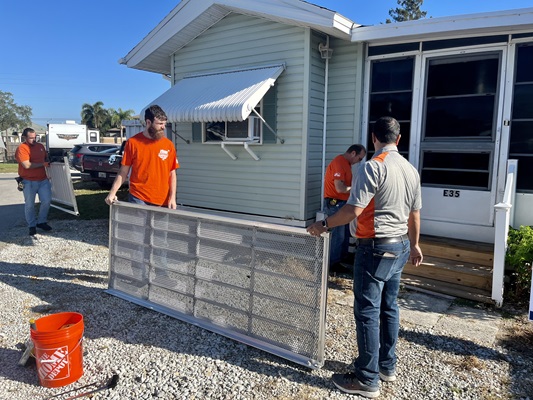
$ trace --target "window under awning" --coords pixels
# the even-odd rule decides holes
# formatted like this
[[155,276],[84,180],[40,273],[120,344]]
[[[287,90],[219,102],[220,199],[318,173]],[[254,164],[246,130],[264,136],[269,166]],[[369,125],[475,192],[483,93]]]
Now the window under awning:
[[245,121],[251,113],[277,79],[284,69],[284,64],[244,69],[235,71],[197,75],[186,77],[177,82],[173,87],[154,100],[141,111],[141,116],[145,115],[144,110],[151,105],[157,104],[166,112],[169,122],[192,122]]

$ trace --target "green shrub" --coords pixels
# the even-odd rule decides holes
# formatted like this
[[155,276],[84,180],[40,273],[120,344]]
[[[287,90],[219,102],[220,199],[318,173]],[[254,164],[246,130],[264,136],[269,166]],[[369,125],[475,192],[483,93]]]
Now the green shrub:
[[508,246],[506,254],[506,267],[510,270],[511,274],[510,287],[507,295],[510,299],[520,303],[529,302],[529,297],[531,285],[531,280],[533,257],[533,227],[529,226],[520,226],[519,229],[510,228],[508,236]]

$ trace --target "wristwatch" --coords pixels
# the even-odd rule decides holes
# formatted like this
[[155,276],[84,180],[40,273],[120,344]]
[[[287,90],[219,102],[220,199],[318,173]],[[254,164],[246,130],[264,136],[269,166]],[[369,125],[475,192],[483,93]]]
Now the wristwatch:
[[325,219],[321,221],[322,223],[322,227],[326,228],[326,230],[330,230],[329,229],[327,222],[327,219]]

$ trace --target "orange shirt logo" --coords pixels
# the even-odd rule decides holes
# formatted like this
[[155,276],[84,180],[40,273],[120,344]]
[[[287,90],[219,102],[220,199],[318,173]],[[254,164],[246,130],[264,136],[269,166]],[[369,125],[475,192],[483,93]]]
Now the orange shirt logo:
[[170,151],[161,149],[158,156],[163,160],[166,160],[168,157],[169,152]]

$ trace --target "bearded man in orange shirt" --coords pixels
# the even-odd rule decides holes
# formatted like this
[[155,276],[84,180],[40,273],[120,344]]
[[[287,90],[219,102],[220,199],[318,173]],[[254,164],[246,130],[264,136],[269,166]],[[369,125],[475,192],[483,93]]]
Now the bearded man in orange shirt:
[[139,133],[127,140],[124,150],[120,170],[105,201],[109,206],[117,200],[116,194],[123,183],[127,181],[129,173],[129,201],[133,203],[167,207],[172,209],[176,209],[176,170],[179,166],[174,145],[165,135],[165,129],[167,117],[164,111],[158,105],[153,105],[145,110],[145,119],[146,127],[144,131]]

